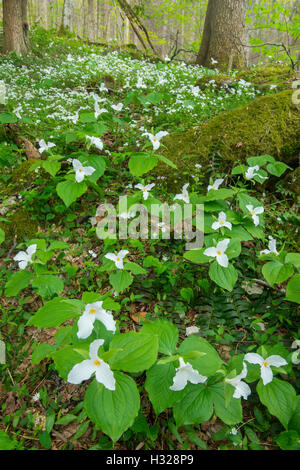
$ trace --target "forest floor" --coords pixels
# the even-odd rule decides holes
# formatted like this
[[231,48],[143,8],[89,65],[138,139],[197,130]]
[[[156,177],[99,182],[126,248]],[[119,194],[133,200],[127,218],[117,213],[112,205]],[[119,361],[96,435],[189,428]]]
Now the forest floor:
[[[106,51],[100,48],[38,30],[32,40],[33,55],[0,57],[0,79],[6,83],[7,102],[0,115],[3,128],[0,132],[0,224],[6,237],[0,248],[1,281],[0,286],[0,338],[6,344],[6,363],[0,366],[0,430],[7,432],[7,448],[26,449],[206,449],[278,449],[277,437],[284,428],[262,405],[255,394],[243,403],[243,422],[234,426],[225,424],[216,415],[201,424],[177,426],[170,408],[156,415],[145,391],[141,395],[141,409],[133,425],[126,430],[115,445],[88,417],[83,401],[86,384],[78,386],[61,379],[49,354],[65,342],[58,340],[58,327],[39,328],[26,323],[48,301],[59,295],[79,300],[83,292],[113,293],[107,274],[103,267],[103,253],[124,248],[117,240],[100,241],[93,220],[97,206],[104,201],[114,203],[138,183],[155,183],[154,196],[168,196],[172,201],[179,188],[164,187],[164,176],[151,173],[142,178],[132,175],[127,161],[136,153],[152,148],[148,133],[182,131],[203,125],[222,112],[242,106],[265,94],[277,94],[276,85],[261,89],[240,78],[233,87],[218,87],[214,81],[219,72],[182,63],[133,59],[127,51]],[[244,279],[230,291],[219,288],[195,271],[194,265],[180,264],[183,241],[160,239],[154,240],[126,240],[132,263],[147,259],[142,266],[150,269],[148,275],[135,276],[132,284],[114,295],[114,314],[121,332],[139,331],[145,321],[163,318],[178,326],[180,340],[186,338],[188,327],[197,327],[199,334],[213,345],[223,360],[228,361],[233,355],[251,351],[264,344],[280,345],[291,350],[291,343],[299,337],[298,305],[285,299],[284,282],[272,287],[262,278],[258,264],[242,258],[239,267]],[[290,251],[298,251],[297,236],[299,225],[296,196],[279,181],[271,191],[260,186],[259,193],[268,214],[268,232]],[[93,158],[100,179],[72,200],[68,200],[55,189],[72,166],[67,160],[89,155]],[[18,270],[14,255],[37,241],[44,257],[38,276],[49,276],[47,283],[20,278],[16,286],[8,283]],[[213,179],[220,177],[217,158],[204,175],[199,162],[192,174],[186,175],[191,187],[201,191]],[[266,248],[266,242],[245,241],[252,250]],[[202,89],[195,83],[205,76],[211,76],[210,84]],[[36,159],[43,146],[42,140],[56,145],[44,150],[40,160]],[[299,392],[300,381],[291,372],[290,381]],[[69,319],[63,325],[71,330],[74,321]],[[145,376],[139,375],[136,381],[140,387]],[[101,141],[92,141],[87,136],[97,136]],[[172,170],[165,164],[166,175]]]

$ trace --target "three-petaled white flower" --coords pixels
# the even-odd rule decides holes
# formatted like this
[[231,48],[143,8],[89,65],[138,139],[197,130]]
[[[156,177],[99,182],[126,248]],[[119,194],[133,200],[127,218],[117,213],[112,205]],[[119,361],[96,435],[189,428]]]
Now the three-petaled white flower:
[[160,147],[160,141],[164,136],[168,135],[168,132],[166,131],[161,131],[156,134],[155,135],[151,133],[146,132],[142,135],[144,135],[148,136],[153,146],[153,149],[156,150]]
[[200,375],[198,371],[194,369],[190,363],[185,363],[182,357],[179,357],[179,366],[176,370],[176,374],[173,379],[173,384],[170,388],[170,390],[177,391],[183,390],[187,384],[188,381],[194,384],[204,383],[207,379],[207,377]]
[[39,142],[39,146],[40,146],[38,150],[41,155],[44,151],[48,151],[51,147],[52,148],[56,146],[55,144],[50,142],[46,143],[45,140],[41,139]]
[[247,375],[247,367],[245,363],[243,363],[243,369],[241,373],[235,377],[231,379],[227,378],[225,380],[226,383],[228,383],[234,387],[235,389],[233,396],[233,398],[238,398],[236,399],[243,397],[247,401],[247,397],[251,394],[251,390],[248,384],[242,381]]
[[256,166],[250,167],[248,168],[245,174],[245,178],[248,180],[250,180],[254,178],[255,176],[259,176],[258,173],[255,172],[258,171],[260,167],[258,165],[254,165]]
[[128,250],[122,250],[117,253],[118,254],[110,253],[106,254],[104,257],[114,262],[116,267],[119,269],[123,269],[123,261],[126,256],[129,252]]
[[275,239],[271,236],[269,236],[269,241],[268,248],[270,249],[267,249],[260,251],[260,255],[264,254],[268,254],[273,253],[277,255],[278,255],[278,252],[276,248],[276,239]]
[[223,183],[224,179],[217,179],[213,184],[208,186],[208,191],[213,190],[218,190],[220,185]]
[[75,171],[75,178],[77,182],[82,182],[85,176],[89,176],[93,174],[95,170],[95,168],[89,166],[85,167],[83,167],[82,163],[78,160],[77,159],[73,159],[72,162],[73,167]]
[[108,112],[108,110],[104,108],[102,108],[100,109],[98,102],[99,101],[95,101],[94,106],[94,115],[96,120],[100,114]]
[[187,188],[189,185],[189,183],[188,183],[184,185],[182,189],[182,193],[178,194],[176,194],[173,200],[175,200],[174,201],[178,199],[178,200],[182,200],[187,203],[191,202],[190,201],[189,199],[189,195],[187,189]]
[[116,105],[111,105],[111,108],[116,111],[119,112],[122,110],[124,105],[122,104],[124,103],[119,103]]
[[146,200],[147,200],[149,195],[149,191],[155,186],[155,183],[149,184],[145,186],[140,183],[136,185],[135,184],[135,188],[140,189],[143,193],[143,199]]
[[246,208],[248,209],[252,216],[253,221],[255,225],[255,226],[259,225],[259,219],[258,215],[263,213],[264,212],[264,208],[261,206],[254,208],[254,206],[252,205],[247,205]]
[[27,264],[32,262],[32,256],[36,251],[37,246],[36,244],[32,244],[27,248],[26,252],[22,251],[19,252],[13,259],[18,262],[19,268],[23,270],[24,269],[26,268]]
[[216,247],[211,247],[207,248],[204,252],[204,255],[212,257],[216,257],[218,264],[224,267],[228,267],[228,258],[225,252],[230,242],[230,239],[224,239],[218,243]]
[[226,215],[224,212],[220,212],[218,217],[218,221],[213,223],[212,225],[212,229],[216,230],[220,228],[225,227],[229,229],[230,230],[232,230],[232,225],[231,223],[226,221]]
[[79,363],[74,366],[71,370],[68,375],[67,382],[74,384],[79,384],[83,381],[89,379],[93,373],[95,373],[97,381],[102,384],[108,389],[112,391],[115,390],[115,379],[113,373],[110,368],[108,364],[98,357],[98,348],[104,344],[104,339],[97,339],[90,344],[89,352],[90,358]]
[[104,149],[103,148],[103,143],[101,139],[97,137],[91,136],[86,135],[86,139],[89,139],[91,143],[91,145],[95,145],[96,148],[100,150]]
[[287,361],[278,355],[272,355],[265,359],[257,353],[247,353],[244,358],[244,360],[252,364],[259,364],[261,367],[261,376],[264,386],[271,382],[273,378],[273,374],[271,366],[279,367],[287,365]]
[[102,301],[98,301],[90,304],[87,304],[83,313],[79,319],[77,324],[78,328],[78,332],[77,334],[78,338],[83,339],[89,337],[93,330],[93,327],[95,320],[99,320],[106,328],[106,329],[115,333],[116,329],[115,321],[114,321],[112,313],[110,311],[106,311],[102,306],[103,302]]

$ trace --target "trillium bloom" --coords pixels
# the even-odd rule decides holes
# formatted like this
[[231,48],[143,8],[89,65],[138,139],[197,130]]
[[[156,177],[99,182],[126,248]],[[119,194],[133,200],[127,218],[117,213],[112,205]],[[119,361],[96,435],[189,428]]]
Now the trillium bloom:
[[103,301],[99,301],[91,304],[87,304],[85,308],[84,312],[78,321],[78,332],[77,334],[78,338],[83,339],[89,337],[93,330],[93,325],[96,319],[103,323],[107,330],[111,331],[115,334],[116,328],[112,313],[102,308]]
[[265,359],[257,353],[247,353],[244,358],[244,360],[252,364],[259,364],[261,367],[261,376],[264,386],[271,382],[273,378],[273,374],[271,366],[279,367],[287,365],[287,361],[278,355],[272,355]]
[[122,104],[124,103],[119,103],[116,105],[111,105],[111,108],[116,111],[119,112],[121,111],[124,105]]
[[260,253],[260,255],[264,254],[268,254],[273,253],[277,255],[278,255],[278,252],[276,248],[276,239],[275,239],[271,236],[269,236],[269,242],[268,247],[269,249],[262,250]]
[[261,168],[257,165],[248,168],[245,174],[245,178],[248,180],[250,180],[252,179],[256,176],[262,179],[268,179],[268,177],[265,177],[255,172]]
[[94,108],[94,115],[97,120],[98,116],[102,114],[103,113],[109,112],[106,110],[108,109],[102,108],[100,109],[98,102],[99,101],[95,101]]
[[184,185],[182,189],[182,193],[175,195],[174,199],[173,199],[174,201],[178,199],[178,200],[182,200],[187,203],[191,202],[190,201],[189,199],[189,195],[187,189],[187,188],[189,185],[189,183],[188,183]]
[[214,190],[218,190],[220,185],[223,183],[224,179],[218,179],[212,184],[214,185],[209,185],[207,189],[209,190],[207,191]]
[[194,369],[190,363],[185,363],[181,356],[179,359],[180,366],[176,369],[176,374],[173,379],[173,384],[170,388],[170,390],[177,391],[183,390],[187,384],[188,381],[194,384],[204,383],[207,379],[207,377],[200,375],[199,372]]
[[38,150],[41,155],[44,151],[48,151],[51,147],[52,148],[56,146],[55,144],[50,142],[46,143],[45,140],[41,139],[39,142],[39,146],[40,146]]
[[189,335],[197,333],[201,330],[196,326],[192,326],[190,327],[186,327],[186,336],[191,336]]
[[145,186],[139,183],[140,184],[135,185],[135,188],[140,189],[143,193],[143,199],[146,200],[147,200],[149,195],[149,191],[155,186],[155,183],[150,184]]
[[79,160],[75,159],[73,159],[72,162],[73,167],[75,171],[75,178],[77,182],[82,182],[85,176],[89,176],[93,174],[95,170],[95,168],[89,166],[85,167],[83,167],[83,166]]
[[300,349],[298,349],[296,348],[300,346],[300,340],[296,340],[292,343],[291,347],[292,349],[296,349],[297,350],[293,352],[291,357],[292,363],[296,365],[300,364],[300,358],[297,357],[300,355]]
[[123,269],[123,260],[129,252],[128,250],[122,250],[117,253],[118,254],[110,253],[106,254],[105,257],[106,258],[114,262],[116,267],[119,269]]
[[243,365],[243,369],[241,373],[235,377],[231,379],[226,378],[224,382],[228,383],[234,387],[235,389],[233,396],[233,398],[238,398],[236,399],[243,397],[247,401],[247,397],[251,394],[251,390],[248,384],[242,381],[247,375],[247,367],[245,363]]
[[32,256],[36,251],[37,246],[36,244],[32,244],[34,245],[30,245],[27,249],[26,252],[22,251],[19,252],[13,259],[18,262],[19,268],[21,269],[25,269],[27,265],[27,264],[32,262]]
[[248,209],[252,216],[253,221],[255,225],[255,226],[259,225],[259,219],[258,215],[263,213],[264,212],[264,208],[261,206],[254,208],[254,206],[252,205],[247,205],[246,208]]
[[110,368],[108,364],[106,363],[97,355],[99,347],[104,344],[104,339],[99,339],[92,342],[89,349],[90,359],[85,360],[75,365],[71,370],[68,375],[67,379],[69,383],[76,384],[80,384],[82,381],[87,380],[95,373],[97,381],[102,384],[108,389],[112,391],[115,390],[115,379],[113,373]]
[[228,267],[228,258],[225,252],[230,242],[230,239],[224,239],[218,243],[216,247],[212,247],[208,248],[204,251],[204,255],[212,257],[216,257],[218,264],[224,267]]
[[96,148],[100,150],[104,149],[103,148],[103,143],[101,139],[97,137],[91,136],[86,135],[86,139],[89,139],[91,143],[91,145],[95,145]]
[[225,227],[229,229],[230,230],[232,230],[232,225],[231,223],[226,221],[226,215],[224,212],[220,212],[218,217],[218,221],[213,223],[212,225],[212,229],[216,230],[220,228]]
[[168,135],[168,132],[166,131],[161,131],[156,134],[155,135],[147,132],[143,134],[148,136],[153,146],[153,149],[156,150],[160,147],[160,141],[164,136]]

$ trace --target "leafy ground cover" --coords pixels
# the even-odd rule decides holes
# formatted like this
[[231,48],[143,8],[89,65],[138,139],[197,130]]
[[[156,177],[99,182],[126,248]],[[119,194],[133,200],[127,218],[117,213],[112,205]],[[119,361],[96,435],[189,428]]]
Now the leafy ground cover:
[[[290,168],[270,155],[252,155],[246,163],[234,162],[225,175],[218,170],[222,155],[213,156],[209,170],[203,171],[199,162],[187,175],[183,190],[164,185],[173,162],[163,156],[164,136],[205,124],[221,112],[245,105],[261,95],[278,93],[275,85],[261,89],[241,78],[232,87],[214,87],[218,72],[181,63],[131,59],[130,54],[99,48],[37,29],[32,40],[34,54],[23,59],[13,55],[0,59],[0,78],[6,83],[7,99],[1,110],[0,162],[2,169],[0,178],[1,302],[0,338],[6,345],[6,363],[1,365],[1,398],[0,447],[22,449],[300,449],[298,354],[300,285],[299,222],[296,197],[283,183],[283,177]],[[134,204],[176,203],[181,208],[187,203],[204,205],[204,248],[186,250],[185,241],[172,236],[165,240],[164,221],[156,225],[157,236],[142,240],[137,237],[100,239],[103,214],[97,209],[100,203],[119,204],[119,196],[129,196],[125,215],[120,208],[119,222],[134,218]],[[17,145],[16,132],[38,149],[42,158],[35,160],[29,147]],[[210,85],[202,89],[196,82],[211,74]],[[159,162],[166,175],[155,176],[152,172]]]

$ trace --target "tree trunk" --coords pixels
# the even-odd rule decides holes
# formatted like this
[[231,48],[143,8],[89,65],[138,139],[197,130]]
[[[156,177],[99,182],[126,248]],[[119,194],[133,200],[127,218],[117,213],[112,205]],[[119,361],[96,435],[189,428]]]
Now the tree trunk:
[[233,68],[242,68],[245,62],[243,45],[245,25],[245,20],[248,4],[248,0],[209,0],[206,14],[202,41],[199,53],[196,62],[198,64],[210,68],[217,68],[220,70],[227,70]]
[[28,36],[27,9],[27,0],[3,0],[3,52],[6,53],[13,51],[22,55],[26,53],[28,49],[28,45],[26,39]]
[[46,28],[48,27],[48,0],[41,0],[38,5],[39,7],[39,12],[40,22],[43,27]]
[[73,31],[73,27],[74,9],[74,0],[64,0],[63,8],[62,21],[61,30],[63,31],[67,30],[71,32]]

